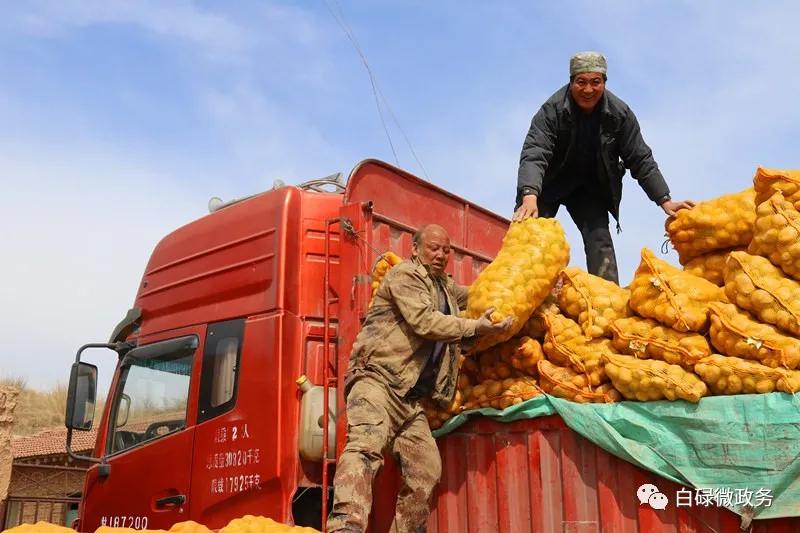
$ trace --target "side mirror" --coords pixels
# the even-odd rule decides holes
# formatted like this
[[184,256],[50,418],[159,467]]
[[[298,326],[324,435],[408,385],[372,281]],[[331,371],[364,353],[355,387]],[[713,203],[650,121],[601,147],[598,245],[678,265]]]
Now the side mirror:
[[116,427],[122,427],[126,425],[129,417],[131,400],[130,396],[122,392],[120,399],[117,409],[116,422]]
[[86,363],[77,362],[72,365],[68,391],[65,420],[65,426],[70,429],[87,431],[91,429],[95,411],[97,384],[97,366]]

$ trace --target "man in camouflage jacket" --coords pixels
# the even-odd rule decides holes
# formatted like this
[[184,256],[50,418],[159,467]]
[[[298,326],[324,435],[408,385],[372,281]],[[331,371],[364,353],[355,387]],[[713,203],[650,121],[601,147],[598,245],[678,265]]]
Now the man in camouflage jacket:
[[459,318],[459,310],[466,307],[467,291],[444,273],[449,259],[450,247],[449,238],[444,228],[433,224],[422,227],[414,236],[412,258],[393,267],[385,276],[354,345],[345,382],[348,424],[347,443],[338,461],[334,484],[334,503],[327,525],[327,532],[365,532],[372,503],[372,483],[383,462],[383,450],[389,448],[399,464],[403,482],[397,501],[391,532],[425,532],[431,497],[441,473],[441,458],[420,402],[423,398],[430,398],[444,407],[451,402],[455,393],[460,353],[460,341],[484,334],[499,333],[510,327],[510,319],[498,324],[492,324],[489,310],[479,319]]

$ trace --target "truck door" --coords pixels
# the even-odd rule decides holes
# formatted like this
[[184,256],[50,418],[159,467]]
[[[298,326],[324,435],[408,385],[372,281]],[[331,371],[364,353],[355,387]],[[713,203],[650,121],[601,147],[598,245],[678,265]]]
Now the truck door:
[[92,467],[87,473],[81,530],[91,532],[101,525],[139,529],[167,529],[174,523],[188,519],[190,503],[188,497],[190,488],[196,402],[190,401],[196,394],[205,326],[181,329],[180,335],[156,342],[141,345],[129,352],[119,363],[115,380],[116,385],[107,401],[111,402],[103,450],[108,466],[106,473],[102,465]]

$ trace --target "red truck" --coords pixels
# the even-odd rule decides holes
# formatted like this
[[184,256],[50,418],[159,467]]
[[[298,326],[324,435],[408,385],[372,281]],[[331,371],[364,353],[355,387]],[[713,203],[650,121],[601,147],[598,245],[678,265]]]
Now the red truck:
[[[344,186],[338,179],[317,180],[298,186],[285,186],[227,204],[166,236],[153,250],[133,306],[106,342],[80,348],[71,372],[67,413],[68,450],[72,431],[90,429],[93,423],[98,369],[80,360],[85,349],[112,349],[118,358],[83,493],[78,530],[92,532],[100,525],[141,529],[169,528],[173,523],[191,519],[215,529],[244,514],[264,515],[286,523],[321,527],[331,498],[336,451],[344,445],[342,382],[350,351],[371,297],[371,267],[383,250],[409,255],[413,231],[425,223],[435,222],[447,228],[454,248],[448,271],[460,282],[469,284],[498,251],[508,220],[379,160],[368,160],[357,164]],[[656,483],[664,491],[680,487],[614,457],[570,430],[557,415],[505,424],[478,418],[439,440],[444,470],[428,528],[432,532],[739,532],[740,517],[720,508],[655,510],[638,504],[636,488],[643,483]],[[399,475],[389,459],[377,480],[371,524],[372,532],[389,531]],[[757,523],[755,531],[799,531],[800,523],[793,518]]]

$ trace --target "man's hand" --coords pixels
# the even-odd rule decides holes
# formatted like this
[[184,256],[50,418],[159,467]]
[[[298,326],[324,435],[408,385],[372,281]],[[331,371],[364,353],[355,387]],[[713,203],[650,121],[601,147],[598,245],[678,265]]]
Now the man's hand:
[[491,316],[495,309],[493,308],[488,308],[478,320],[478,324],[476,326],[476,335],[498,334],[506,331],[511,327],[513,320],[511,316],[498,323],[492,323]]
[[678,202],[670,200],[668,200],[661,204],[661,207],[668,216],[671,217],[675,215],[679,210],[684,209],[690,209],[695,206],[695,202],[691,201],[682,201]]
[[521,206],[517,210],[512,217],[512,221],[520,221],[529,217],[538,217],[538,210],[537,195],[527,195],[523,197]]

